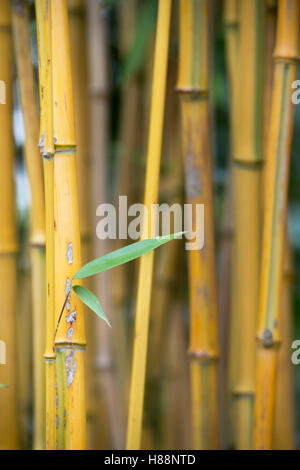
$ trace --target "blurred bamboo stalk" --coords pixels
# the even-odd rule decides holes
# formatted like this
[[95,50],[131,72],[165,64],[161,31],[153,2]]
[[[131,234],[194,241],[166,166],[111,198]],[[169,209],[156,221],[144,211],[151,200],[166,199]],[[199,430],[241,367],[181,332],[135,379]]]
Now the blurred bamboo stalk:
[[13,57],[13,47],[11,26],[11,9],[9,0],[1,0],[0,5],[0,61],[1,79],[5,85],[5,104],[0,104],[0,144],[1,160],[0,183],[1,187],[0,196],[0,302],[2,309],[0,320],[1,341],[5,343],[6,355],[5,364],[0,364],[0,383],[8,386],[11,388],[1,390],[0,399],[1,418],[0,423],[0,448],[10,450],[19,448],[19,434],[17,402],[16,365],[16,334],[17,328],[16,305],[17,281],[16,276],[17,260],[16,255],[18,250],[14,182],[14,145],[12,124],[13,120],[13,79],[12,75]]
[[219,368],[220,378],[220,428],[221,448],[227,448],[232,438],[233,409],[230,397],[230,392],[232,385],[234,370],[233,365],[237,362],[232,358],[236,357],[236,341],[229,341],[235,337],[237,314],[234,308],[235,299],[232,261],[233,255],[234,232],[233,187],[233,162],[232,158],[235,152],[237,128],[238,82],[238,57],[239,35],[238,0],[225,0],[223,18],[225,29],[225,43],[230,102],[229,108],[230,116],[230,153],[228,167],[228,179],[226,185],[224,208],[221,231],[220,264],[218,284],[219,288],[219,310],[220,364]]
[[[104,5],[104,1],[88,0],[88,8],[89,82],[90,118],[91,125],[90,134],[91,169],[92,193],[92,207],[95,227],[96,225],[96,211],[99,204],[107,202],[107,167],[109,136],[109,97],[110,89],[109,80],[108,37]],[[95,318],[93,323],[95,347],[93,367],[96,374],[96,380],[97,384],[95,397],[98,410],[97,416],[100,436],[95,444],[96,448],[105,448],[105,444],[117,449],[122,449],[125,445],[125,413],[123,405],[123,392],[118,385],[114,364],[113,347],[111,332],[104,323]],[[111,302],[109,285],[110,273],[106,272],[95,278],[94,285],[105,311],[109,312],[111,308]],[[99,257],[109,251],[108,241],[94,239],[93,250],[93,257]],[[104,415],[106,415],[106,429],[103,423]],[[114,329],[114,317],[111,323]]]
[[[141,114],[140,97],[140,78],[137,73],[127,77],[121,76],[121,107],[118,134],[118,144],[117,171],[115,185],[115,200],[117,204],[119,195],[126,196],[128,206],[137,201],[136,188],[140,180],[136,176],[137,167],[133,164],[137,154],[139,138],[138,123]],[[130,281],[132,277],[133,265],[127,264],[118,267],[115,271],[112,287],[112,306],[116,320],[116,326],[114,342],[114,352],[116,360],[117,375],[119,376],[119,385],[124,391],[124,404],[128,403],[130,369],[130,342],[127,313],[128,303],[132,296],[132,285]],[[129,0],[125,2],[119,2],[117,9],[117,16],[119,35],[119,57],[124,71],[124,65],[134,43],[134,35],[137,27],[138,9],[138,2],[134,0]],[[128,240],[116,239],[116,248],[120,248],[128,243]]]
[[[45,191],[46,250],[46,282],[47,286],[46,295],[46,336],[44,357],[45,361],[46,383],[46,450],[54,450],[58,447],[59,437],[56,436],[57,415],[56,404],[56,354],[54,346],[55,319],[54,304],[54,190],[54,146],[53,123],[53,82],[51,30],[52,26],[51,21],[52,5],[46,0],[36,0],[35,4],[36,12],[39,70],[40,114],[40,135],[39,146],[43,164]],[[59,425],[57,430],[63,430],[63,426]]]
[[[152,95],[151,104],[149,138],[148,145],[145,192],[144,204],[150,216],[151,212],[151,205],[157,202],[158,194],[160,161],[162,140],[164,109],[167,69],[170,21],[171,11],[171,0],[159,0],[155,50]],[[141,439],[144,393],[146,366],[149,320],[154,253],[150,252],[142,257],[140,262],[136,314],[133,359],[129,406],[129,411],[127,435],[127,450],[140,449]],[[155,227],[151,227],[151,220],[144,213],[143,222],[143,232],[142,239],[151,237],[152,230],[155,234]]]
[[170,301],[169,309],[170,311],[170,323],[167,330],[166,341],[164,352],[163,374],[161,375],[162,385],[161,407],[162,423],[160,430],[161,446],[162,449],[185,449],[190,448],[190,442],[191,435],[190,431],[189,408],[188,365],[185,354],[181,354],[186,351],[187,345],[183,313],[183,304],[180,299],[176,299],[175,302]]
[[[210,120],[208,65],[209,61],[209,2],[205,0],[180,1],[180,48],[179,75],[177,87],[180,95],[181,108],[183,153],[185,162],[186,192],[187,202],[193,205],[194,215],[197,210],[196,204],[204,204],[205,212],[204,245],[201,250],[189,250],[189,269],[190,322],[190,343],[189,348],[193,434],[193,444],[195,449],[215,449],[219,447],[218,374],[217,362],[219,357],[218,344],[217,312],[215,256],[214,237],[212,167]],[[196,230],[196,222],[193,215],[192,228]]]
[[236,449],[250,449],[252,444],[253,412],[255,389],[255,336],[257,317],[259,281],[262,213],[261,188],[261,170],[263,157],[262,124],[263,113],[262,104],[263,76],[263,51],[264,3],[258,0],[242,0],[239,4],[240,26],[239,71],[238,120],[236,145],[234,157],[234,197],[235,203],[234,218],[235,222],[234,275],[236,303],[234,307],[234,313],[238,316],[237,327],[232,333],[238,336],[231,341],[237,341],[236,356],[231,359],[238,362],[233,384],[233,390],[235,405],[235,428],[236,432],[235,445]]
[[[158,443],[156,438],[162,436],[161,432],[163,426],[175,435],[176,430],[171,431],[171,421],[172,411],[170,406],[169,413],[164,414],[160,404],[162,404],[161,395],[165,393],[164,389],[169,390],[169,379],[173,383],[173,374],[169,375],[161,358],[165,356],[167,350],[165,334],[169,323],[173,321],[173,310],[178,307],[174,300],[182,291],[179,287],[178,277],[177,273],[183,271],[181,251],[182,245],[178,242],[172,242],[157,252],[154,268],[153,293],[151,304],[153,314],[150,320],[148,375],[148,393],[146,389],[146,400],[147,414],[154,442]],[[159,199],[173,208],[173,204],[181,205],[183,198],[183,177],[180,141],[179,103],[174,89],[176,85],[177,65],[177,57],[170,52],[167,76],[165,121],[164,129],[162,168],[160,182]],[[185,331],[174,327],[171,331],[179,336],[176,340],[170,339],[170,342],[178,340],[178,346],[182,344]],[[170,38],[177,37],[176,32],[171,30]],[[176,232],[171,220],[170,233]],[[186,420],[186,415],[182,420],[182,429],[186,428],[184,424]],[[172,362],[172,358],[167,357],[165,363]],[[170,425],[163,421],[170,419]],[[172,409],[178,415],[180,411]],[[180,351],[185,355],[185,349]],[[165,370],[167,377],[163,377]],[[181,397],[183,401],[187,397]],[[185,410],[181,409],[183,415]]]
[[20,253],[18,263],[18,272],[17,281],[19,286],[19,290],[17,310],[19,313],[19,327],[17,330],[17,358],[16,362],[17,366],[18,400],[20,429],[19,433],[20,439],[20,445],[21,449],[28,449],[31,444],[31,432],[30,425],[32,401],[32,346],[28,339],[31,335],[32,331],[32,323],[31,280],[31,271],[28,241],[26,236],[23,247],[20,247]]
[[18,1],[12,1],[13,11],[12,19],[13,23],[14,43],[16,58],[20,97],[25,133],[25,159],[27,172],[29,179],[31,192],[30,233],[31,259],[33,326],[33,359],[34,381],[34,436],[33,449],[43,449],[45,445],[45,412],[45,375],[43,357],[45,342],[45,299],[46,295],[45,282],[45,218],[44,195],[42,164],[38,147],[39,129],[39,122],[35,91],[35,81],[31,56],[30,24],[29,17],[29,6],[27,1]]
[[57,359],[57,376],[63,378],[63,394],[58,389],[58,406],[63,406],[63,414],[58,416],[58,420],[64,423],[64,446],[65,450],[76,449],[86,449],[86,423],[84,366],[85,336],[83,308],[81,303],[74,293],[70,291],[72,277],[81,266],[79,211],[77,193],[76,150],[71,63],[69,37],[68,12],[66,0],[52,0],[52,20],[51,27],[53,66],[53,96],[55,152],[54,161],[54,232],[55,247],[54,252],[55,261],[54,265],[55,281],[55,325],[57,325],[60,313],[66,299],[66,310],[59,325],[55,340]]
[[263,241],[263,249],[259,319],[257,338],[258,361],[257,368],[257,388],[255,406],[254,449],[271,449],[274,427],[274,417],[276,388],[276,370],[278,359],[278,348],[280,344],[279,322],[280,318],[279,314],[282,303],[282,290],[283,256],[285,233],[287,196],[291,138],[293,119],[293,105],[291,97],[291,84],[296,78],[299,55],[299,0],[279,0],[278,18],[274,56],[274,78],[267,159],[265,215]]

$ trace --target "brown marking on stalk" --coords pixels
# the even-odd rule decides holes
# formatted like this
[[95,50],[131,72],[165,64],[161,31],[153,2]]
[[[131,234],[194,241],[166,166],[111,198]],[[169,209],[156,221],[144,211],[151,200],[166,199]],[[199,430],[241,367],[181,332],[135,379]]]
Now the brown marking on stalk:
[[195,158],[193,154],[192,146],[190,142],[186,158],[186,167],[185,171],[186,185],[186,194],[189,199],[196,199],[203,191],[203,183],[201,177],[201,171],[199,166],[194,164]]

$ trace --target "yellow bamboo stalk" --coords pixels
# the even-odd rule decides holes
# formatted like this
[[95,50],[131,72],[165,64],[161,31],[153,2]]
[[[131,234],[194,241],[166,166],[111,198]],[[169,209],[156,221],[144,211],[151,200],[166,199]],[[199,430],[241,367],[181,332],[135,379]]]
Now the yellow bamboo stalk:
[[234,157],[234,175],[235,207],[234,214],[235,222],[234,275],[236,302],[234,308],[238,318],[238,327],[234,334],[238,336],[232,340],[238,342],[237,350],[237,357],[232,357],[233,361],[237,360],[238,364],[233,386],[233,392],[235,400],[236,439],[235,446],[239,449],[251,449],[253,422],[253,412],[255,388],[255,336],[257,317],[260,261],[261,215],[261,170],[263,154],[262,141],[262,117],[263,57],[262,50],[263,40],[264,6],[263,2],[250,0],[242,0],[239,5],[240,27],[239,68],[238,123],[236,145]]
[[56,364],[55,362],[56,356],[54,348],[54,333],[55,329],[54,318],[54,206],[54,186],[53,182],[54,172],[54,164],[53,159],[54,151],[52,98],[53,94],[52,77],[52,57],[51,34],[51,4],[45,0],[35,0],[38,43],[39,68],[40,112],[40,141],[39,145],[43,163],[45,190],[46,220],[46,282],[47,286],[46,293],[46,336],[44,357],[45,361],[46,385],[46,449],[51,450],[56,449]]
[[5,93],[6,103],[0,105],[0,142],[1,162],[0,183],[1,187],[0,198],[0,303],[3,308],[0,318],[1,341],[5,342],[6,350],[6,364],[0,366],[0,382],[12,388],[1,390],[0,401],[1,418],[0,423],[0,449],[15,449],[19,448],[17,400],[16,367],[16,345],[15,338],[17,325],[16,310],[16,294],[17,290],[16,269],[16,254],[18,249],[16,228],[14,182],[13,170],[14,162],[14,148],[12,124],[13,102],[12,70],[13,60],[13,47],[11,29],[11,13],[9,0],[0,1],[0,69],[1,79],[5,85]]
[[274,84],[273,88],[267,161],[265,215],[263,239],[261,283],[259,317],[257,340],[258,358],[255,409],[254,438],[254,449],[271,449],[274,423],[275,389],[277,354],[280,342],[279,321],[279,314],[281,302],[281,290],[287,197],[291,136],[293,119],[293,106],[291,96],[292,89],[291,84],[296,78],[299,49],[298,41],[299,33],[299,0],[279,0],[279,6],[275,48],[274,53]]
[[[164,250],[158,251],[154,268],[153,293],[151,304],[153,314],[150,321],[148,364],[149,375],[148,380],[148,394],[146,390],[146,401],[147,415],[150,423],[144,423],[144,427],[150,424],[154,443],[156,435],[165,435],[160,433],[162,426],[166,426],[170,433],[172,428],[171,422],[172,406],[170,406],[170,414],[163,415],[163,411],[160,407],[163,388],[168,388],[168,378],[166,378],[166,387],[162,384],[164,365],[161,359],[165,356],[165,344],[166,340],[165,333],[169,323],[173,317],[173,309],[170,305],[178,293],[178,271],[183,268],[182,263],[183,259],[181,250],[182,246],[178,241],[166,245]],[[183,176],[180,143],[179,102],[174,92],[177,76],[177,58],[170,54],[169,59],[166,93],[166,103],[163,148],[162,173],[160,181],[159,199],[170,206],[174,204],[182,204],[183,188]],[[170,37],[177,40],[176,32],[171,30]],[[170,419],[170,424],[164,423],[164,419]],[[174,233],[174,228],[171,223],[170,231]],[[153,420],[159,429],[152,425]],[[172,362],[172,357],[165,360]],[[182,422],[182,430],[186,429]],[[185,354],[184,349],[179,352]],[[185,335],[184,330],[180,334]]]
[[292,315],[293,311],[292,304],[292,291],[293,277],[292,254],[288,238],[285,238],[285,245],[286,243],[284,254],[281,302],[279,317],[279,326],[281,333],[282,342],[279,350],[278,357],[276,380],[275,414],[274,423],[274,433],[273,440],[275,450],[290,450],[295,449],[295,400],[294,387],[293,366],[291,362],[291,351],[290,347],[292,342]]
[[45,378],[43,356],[45,341],[45,247],[45,226],[44,193],[42,169],[42,164],[38,147],[39,125],[37,107],[35,97],[35,82],[31,57],[31,48],[29,14],[29,7],[27,1],[12,1],[13,13],[12,18],[13,22],[14,42],[16,57],[18,78],[25,133],[25,161],[30,185],[32,202],[30,215],[31,223],[30,234],[32,278],[33,338],[34,397],[34,440],[33,445],[34,449],[43,449],[45,444],[44,436],[45,416],[44,412]]
[[[210,124],[208,67],[209,55],[208,47],[209,41],[209,2],[202,0],[192,0],[180,2],[180,46],[179,77],[177,87],[180,94],[182,127],[182,143],[186,176],[186,194],[187,202],[194,205],[194,211],[197,204],[204,204],[205,212],[204,246],[201,251],[193,250],[188,252],[189,260],[190,332],[189,350],[192,412],[193,444],[195,449],[216,449],[219,444],[218,422],[217,363],[219,354],[218,347],[216,281],[214,244],[212,171],[210,133]],[[195,218],[192,224],[195,230]]]
[[[146,180],[144,204],[150,214],[151,204],[157,203],[158,191],[160,159],[162,138],[165,94],[168,50],[171,7],[171,0],[160,0],[158,14],[154,64],[152,98],[151,104],[149,137],[147,157]],[[140,449],[142,422],[147,350],[150,306],[154,253],[150,252],[142,257],[140,261],[136,315],[132,372],[129,403],[129,411],[127,437],[127,449]],[[151,224],[149,219],[147,224],[143,223],[143,238],[151,237]]]
[[54,243],[55,305],[55,324],[57,324],[62,307],[67,296],[66,307],[56,335],[55,344],[58,365],[56,374],[63,379],[63,397],[58,393],[59,406],[63,407],[63,416],[59,414],[58,419],[64,422],[64,449],[84,449],[86,445],[85,383],[84,376],[84,364],[85,336],[83,310],[82,304],[70,289],[70,284],[73,276],[81,265],[81,256],[79,214],[77,195],[76,159],[76,148],[70,50],[67,4],[66,0],[53,0],[51,4],[52,8],[52,22],[51,27],[53,70],[53,96],[55,153],[54,160]]

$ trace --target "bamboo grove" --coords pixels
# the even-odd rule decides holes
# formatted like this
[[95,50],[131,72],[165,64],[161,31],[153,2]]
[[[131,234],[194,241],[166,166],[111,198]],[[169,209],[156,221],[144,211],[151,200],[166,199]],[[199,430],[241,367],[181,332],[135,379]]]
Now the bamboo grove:
[[297,79],[300,54],[300,1],[294,0],[0,0],[0,449],[68,450],[103,449],[150,450],[173,449],[216,450],[286,450],[299,448],[300,320],[299,260],[300,168],[299,163],[300,93]]

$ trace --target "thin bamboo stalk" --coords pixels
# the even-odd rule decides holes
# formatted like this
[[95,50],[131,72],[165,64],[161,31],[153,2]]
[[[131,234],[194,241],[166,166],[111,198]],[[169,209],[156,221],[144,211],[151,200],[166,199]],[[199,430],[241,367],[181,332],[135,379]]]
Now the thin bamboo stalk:
[[[95,0],[88,0],[87,21],[88,21],[89,83],[90,132],[91,172],[93,218],[95,217],[97,205],[107,201],[107,164],[109,133],[109,78],[108,74],[109,64],[107,55],[108,44],[104,2]],[[125,419],[121,394],[116,378],[113,354],[113,343],[110,331],[104,323],[95,318],[93,322],[94,343],[94,359],[92,365],[96,383],[94,399],[98,410],[97,419],[100,432],[95,436],[94,447],[106,448],[110,446],[117,449],[124,448],[125,442]],[[108,312],[111,310],[109,285],[110,273],[106,272],[94,279],[94,287],[100,299],[104,310]],[[92,248],[94,257],[99,257],[109,251],[107,240],[95,240]],[[114,319],[112,319],[112,325],[114,330]]]
[[[118,134],[118,153],[117,170],[115,186],[115,197],[117,202],[119,195],[125,195],[129,206],[137,201],[137,188],[139,178],[133,177],[137,171],[136,159],[140,134],[138,130],[138,123],[141,112],[141,88],[138,74],[134,74],[121,82],[121,108]],[[120,383],[124,391],[124,403],[128,402],[130,370],[130,350],[126,310],[129,300],[132,296],[132,285],[130,281],[132,277],[133,265],[121,265],[115,270],[112,288],[112,303],[116,318],[116,328],[114,345],[116,360],[116,364],[120,378]],[[138,2],[134,0],[129,0],[125,2],[120,2],[117,9],[119,34],[119,48],[120,62],[124,63],[133,46],[135,29],[137,25],[138,11]],[[129,241],[116,239],[116,249],[125,246]]]
[[[213,209],[212,168],[210,133],[210,110],[208,96],[209,90],[208,71],[209,53],[208,49],[209,39],[209,2],[204,0],[191,0],[180,2],[180,52],[178,88],[181,100],[182,142],[186,176],[186,192],[187,202],[193,205],[194,211],[197,204],[205,204],[205,230],[204,234],[205,244],[201,251],[192,249],[188,254],[189,272],[190,319],[190,342],[189,346],[193,439],[194,449],[216,449],[219,444],[218,419],[217,362],[219,354],[218,347],[216,281],[214,242]],[[193,219],[193,228],[195,231],[195,219]]]
[[250,449],[252,444],[253,412],[255,389],[255,334],[257,319],[259,281],[261,232],[261,171],[263,155],[262,126],[263,111],[262,107],[263,71],[262,55],[264,12],[264,2],[249,0],[242,0],[239,5],[240,23],[239,76],[239,97],[238,122],[236,146],[234,157],[234,175],[235,207],[234,212],[235,222],[234,273],[236,304],[234,308],[238,318],[238,327],[235,333],[238,337],[237,357],[231,358],[238,361],[233,387],[235,405],[236,433],[235,446],[239,449]]
[[[153,294],[151,302],[153,313],[150,322],[148,370],[148,393],[146,392],[146,404],[148,421],[153,435],[152,439],[156,444],[155,449],[160,444],[156,439],[161,437],[162,426],[166,426],[171,431],[172,425],[162,422],[171,418],[172,411],[170,406],[170,414],[163,415],[161,396],[164,388],[168,390],[168,377],[165,384],[162,384],[164,367],[161,358],[165,356],[166,349],[165,344],[166,340],[165,333],[170,320],[172,321],[174,308],[170,308],[170,303],[174,303],[174,297],[179,291],[177,272],[182,268],[181,243],[173,242],[157,253],[154,269]],[[183,175],[180,142],[179,104],[174,89],[176,85],[177,65],[177,56],[170,54],[169,59],[167,78],[165,120],[163,146],[162,174],[160,180],[159,199],[170,206],[183,203]],[[170,38],[177,38],[176,32],[171,30]],[[171,224],[170,232],[176,231]],[[166,358],[167,362],[172,362],[172,358]],[[182,419],[182,429],[186,428]],[[178,329],[174,330],[174,334],[178,333]],[[145,419],[144,427],[148,424]],[[176,338],[180,343],[181,339]],[[184,335],[184,330],[180,333]],[[171,382],[174,377],[170,377]],[[170,47],[172,51],[172,42]]]
[[161,437],[161,443],[160,448],[167,449],[185,449],[190,448],[190,431],[189,408],[188,377],[188,365],[184,351],[186,351],[187,344],[184,325],[183,308],[183,303],[177,298],[175,302],[171,302],[171,311],[169,328],[168,328],[164,353],[165,362],[164,367],[164,374],[161,378],[162,382],[162,395],[161,399],[162,403],[161,412],[162,416]]
[[56,325],[67,295],[66,309],[56,335],[55,345],[58,362],[57,375],[63,377],[63,397],[58,393],[58,400],[63,400],[63,416],[58,416],[59,420],[64,422],[64,449],[84,449],[86,445],[85,381],[84,376],[84,364],[85,336],[83,310],[82,305],[74,293],[70,291],[70,284],[73,276],[80,267],[81,263],[79,212],[77,194],[76,159],[76,148],[70,50],[67,4],[66,0],[53,0],[51,4],[52,10],[51,37],[52,41],[53,77],[54,140],[55,144],[54,167],[54,243],[55,307],[55,323]]
[[280,314],[279,315],[279,327],[281,332],[282,342],[279,350],[278,357],[276,380],[275,414],[274,423],[274,432],[273,441],[275,450],[291,450],[295,449],[295,407],[294,384],[293,367],[290,356],[290,346],[292,342],[292,334],[293,330],[292,323],[292,315],[293,311],[292,304],[292,287],[294,274],[293,270],[292,255],[289,239],[285,238],[285,244],[282,286]]
[[281,302],[281,290],[283,262],[283,254],[285,230],[291,136],[293,119],[293,106],[291,98],[291,85],[296,77],[299,54],[298,38],[299,34],[299,1],[280,0],[279,5],[276,38],[276,44],[274,52],[274,82],[271,111],[267,162],[265,215],[263,239],[261,283],[259,317],[257,340],[258,363],[257,368],[257,387],[255,404],[254,449],[271,449],[274,423],[276,369],[278,349],[280,343],[279,320],[279,314]]
[[55,329],[54,318],[54,180],[54,163],[53,158],[54,152],[53,121],[52,98],[53,100],[52,66],[51,23],[51,4],[45,0],[36,0],[36,13],[38,44],[39,66],[40,113],[40,141],[39,145],[43,163],[45,189],[46,221],[46,282],[47,286],[46,293],[46,336],[44,357],[45,361],[46,387],[46,449],[53,450],[57,448],[56,439],[56,357],[54,347],[54,333]]
[[33,324],[33,359],[34,381],[34,440],[33,445],[34,449],[43,449],[45,445],[44,433],[45,421],[44,407],[45,385],[45,378],[43,356],[45,345],[45,298],[46,294],[45,287],[45,220],[44,193],[42,169],[42,164],[37,143],[39,134],[39,124],[35,92],[35,82],[31,57],[31,48],[29,14],[29,4],[25,1],[12,1],[13,13],[12,18],[13,22],[14,42],[16,57],[18,78],[25,133],[25,161],[30,184],[32,205],[30,214],[31,224],[30,232],[31,260]]
[[233,269],[234,219],[233,202],[233,166],[232,157],[235,153],[237,128],[238,82],[238,57],[239,35],[238,6],[237,0],[225,0],[224,9],[225,40],[227,71],[229,83],[230,107],[230,155],[228,177],[226,189],[221,235],[219,282],[219,300],[220,336],[220,426],[221,448],[227,448],[232,438],[233,407],[230,392],[233,382],[234,366],[237,361],[235,334],[237,318],[237,313],[234,308],[235,296],[234,290]]
[[0,382],[11,387],[1,390],[0,399],[1,418],[0,423],[0,448],[5,450],[19,448],[17,400],[16,367],[16,330],[17,326],[16,309],[16,294],[17,290],[16,269],[16,254],[18,250],[15,209],[14,178],[13,174],[14,168],[14,148],[12,122],[13,104],[13,85],[12,81],[13,47],[11,29],[11,12],[9,0],[2,0],[0,4],[0,61],[1,79],[5,84],[5,93],[6,103],[0,105],[0,144],[1,162],[0,183],[1,187],[0,196],[0,304],[2,308],[0,319],[1,340],[6,344],[6,364],[0,366]]
[[[288,235],[286,235],[284,253],[284,259],[281,302],[281,306],[279,316],[279,327],[282,334],[282,343],[279,351],[276,381],[275,416],[274,433],[273,440],[275,449],[293,449],[295,446],[295,417],[294,402],[292,365],[290,359],[290,349],[292,330],[292,302],[291,295],[293,274],[293,270],[291,256],[291,249]],[[273,81],[273,52],[275,44],[277,11],[277,4],[275,0],[266,0],[267,9],[266,16],[265,47],[264,56],[265,71],[264,84],[264,155],[267,155],[268,135],[270,127],[270,111],[272,95]],[[267,164],[265,162],[263,177],[265,184]]]
[[[171,6],[171,0],[160,0],[158,14],[153,79],[152,99],[151,103],[149,136],[147,157],[146,180],[144,203],[149,213],[151,212],[151,204],[156,203],[158,195],[159,172],[162,137],[167,65]],[[142,257],[140,261],[137,301],[132,372],[129,403],[129,411],[127,437],[127,449],[140,449],[141,437],[144,392],[146,365],[149,322],[154,253],[150,252]],[[143,238],[151,237],[151,224],[149,219],[147,224],[143,224]]]
[[31,388],[32,382],[32,345],[27,339],[31,337],[32,331],[32,321],[31,314],[32,310],[31,295],[31,272],[28,242],[26,237],[24,241],[24,246],[20,250],[20,254],[18,262],[18,275],[17,279],[19,290],[17,310],[19,313],[19,327],[17,330],[17,373],[18,395],[19,416],[20,430],[19,432],[21,449],[27,449],[30,447],[31,437],[30,426],[32,403],[32,392]]

